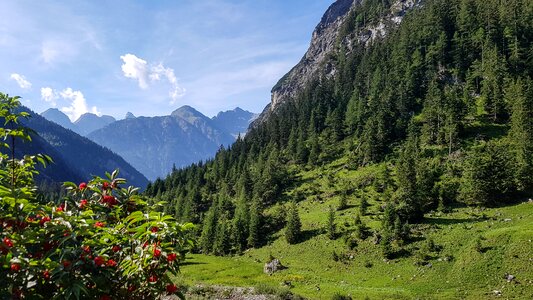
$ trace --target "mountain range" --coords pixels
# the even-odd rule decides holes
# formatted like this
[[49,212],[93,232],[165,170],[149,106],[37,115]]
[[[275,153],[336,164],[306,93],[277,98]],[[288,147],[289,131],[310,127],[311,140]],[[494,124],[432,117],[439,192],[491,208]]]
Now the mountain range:
[[38,181],[58,182],[71,181],[79,182],[89,180],[93,175],[100,176],[104,176],[105,172],[110,172],[116,169],[120,169],[120,176],[127,179],[129,184],[143,188],[147,185],[148,181],[146,177],[133,167],[120,156],[86,138],[81,136],[74,132],[46,119],[27,108],[22,108],[30,114],[30,118],[23,121],[23,124],[36,132],[31,134],[32,138],[32,143],[23,143],[15,147],[17,154],[35,154],[40,153],[50,155],[54,162],[44,169],[41,168]]
[[88,113],[83,115],[76,121],[72,123],[65,114],[56,109],[49,109],[41,114],[42,116],[64,127],[72,130],[109,149],[122,157],[148,178],[152,180],[166,175],[175,167],[183,167],[195,162],[212,157],[221,146],[228,146],[233,143],[238,136],[245,133],[249,125],[257,115],[239,108],[219,113],[214,118],[209,118],[190,106],[182,106],[167,116],[147,117],[136,117],[131,113],[127,113],[125,119],[116,121],[112,116],[99,116]]

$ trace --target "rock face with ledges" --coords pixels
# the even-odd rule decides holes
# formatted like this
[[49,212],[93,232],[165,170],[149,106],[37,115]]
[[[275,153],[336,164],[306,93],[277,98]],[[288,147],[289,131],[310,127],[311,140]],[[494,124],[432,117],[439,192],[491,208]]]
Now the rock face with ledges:
[[335,76],[336,69],[334,57],[339,48],[339,42],[346,46],[348,53],[356,42],[369,46],[375,39],[387,34],[388,29],[399,24],[407,11],[419,5],[423,0],[397,0],[392,2],[388,10],[378,22],[367,25],[354,31],[345,37],[340,35],[341,29],[352,11],[365,2],[361,0],[338,0],[330,6],[313,32],[310,45],[306,53],[299,63],[295,66],[284,76],[278,82],[272,89],[271,98],[271,103],[267,105],[263,111],[253,123],[252,127],[261,123],[282,104],[293,99],[313,80]]

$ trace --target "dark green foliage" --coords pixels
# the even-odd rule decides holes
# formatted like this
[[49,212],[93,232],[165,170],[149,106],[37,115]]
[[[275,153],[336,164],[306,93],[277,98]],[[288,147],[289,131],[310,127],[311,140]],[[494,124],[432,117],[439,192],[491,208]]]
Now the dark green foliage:
[[511,125],[510,134],[512,149],[516,158],[516,176],[518,187],[523,190],[527,190],[533,188],[533,96],[533,87],[530,82],[527,87],[522,79],[509,82],[505,91],[505,97],[506,101],[511,107]]
[[482,242],[482,238],[480,237],[479,237],[475,240],[474,245],[474,250],[477,252],[481,253],[483,250]]
[[203,227],[200,238],[199,242],[199,246],[203,253],[211,253],[213,249],[213,241],[215,240],[217,229],[217,209],[215,205],[213,205],[208,212],[204,220]]
[[348,206],[348,199],[347,195],[343,193],[339,198],[339,202],[337,208],[338,212],[339,211],[346,209]]
[[352,300],[352,297],[347,295],[339,294],[341,293],[337,293],[333,295],[332,300]]
[[514,175],[515,165],[507,144],[500,142],[491,142],[481,144],[468,153],[464,163],[464,168],[459,198],[467,204],[474,204],[491,205],[504,201],[515,188],[514,181]]
[[368,202],[365,195],[362,195],[360,202],[359,210],[359,214],[362,216],[366,215],[368,206],[369,206]]
[[285,231],[285,235],[286,241],[290,244],[294,244],[298,242],[301,236],[301,223],[298,211],[297,205],[293,202],[289,206],[287,217],[287,223]]
[[216,255],[225,255],[229,254],[231,247],[231,239],[230,241],[231,233],[231,224],[225,214],[219,221],[218,219],[213,248],[213,253]]
[[330,206],[329,208],[327,221],[327,225],[326,229],[328,238],[332,240],[336,239],[337,235],[337,232],[335,220],[335,212],[334,208]]
[[237,252],[242,252],[246,247],[247,243],[247,239],[249,235],[249,219],[248,208],[245,198],[244,191],[237,203],[237,207],[235,209],[235,213],[232,226],[232,235],[233,243],[235,247]]
[[254,201],[251,206],[250,211],[249,231],[249,235],[247,240],[248,246],[254,248],[259,246],[261,234],[260,232],[261,222],[261,217],[262,215],[260,210],[260,206],[258,201]]

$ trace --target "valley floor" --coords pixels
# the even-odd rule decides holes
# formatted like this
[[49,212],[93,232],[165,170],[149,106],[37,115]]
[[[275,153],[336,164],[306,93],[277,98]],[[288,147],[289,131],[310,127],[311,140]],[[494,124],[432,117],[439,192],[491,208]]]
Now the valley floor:
[[[331,299],[334,294],[350,295],[355,299],[464,299],[533,299],[533,205],[531,201],[506,207],[486,209],[458,208],[447,214],[427,214],[423,223],[415,228],[425,236],[416,239],[405,247],[409,254],[393,260],[383,260],[379,246],[373,244],[372,237],[360,242],[353,250],[348,250],[342,238],[332,241],[322,233],[319,215],[325,215],[330,204],[304,200],[299,207],[305,235],[305,240],[295,245],[288,245],[280,232],[272,243],[261,248],[247,251],[243,255],[234,257],[220,257],[201,255],[189,255],[178,280],[191,286],[197,284],[246,287],[257,286],[288,287],[294,293],[310,299]],[[432,260],[422,265],[415,264],[415,256],[427,238],[433,238],[439,250],[432,253]],[[288,268],[271,276],[263,274],[263,265],[270,255],[280,259]],[[357,210],[353,207],[338,213],[337,223],[349,222],[355,215]],[[333,261],[332,256],[333,251],[345,257],[344,261]],[[373,227],[371,222],[377,222],[370,213],[365,222]],[[481,237],[481,251],[476,251],[476,241]],[[510,281],[505,278],[509,274],[516,278]]]

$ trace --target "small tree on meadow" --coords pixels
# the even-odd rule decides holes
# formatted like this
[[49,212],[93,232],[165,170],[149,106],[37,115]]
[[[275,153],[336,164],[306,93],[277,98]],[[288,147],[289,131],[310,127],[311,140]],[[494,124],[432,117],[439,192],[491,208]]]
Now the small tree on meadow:
[[335,211],[332,206],[330,206],[328,214],[327,227],[327,235],[329,239],[333,240],[335,239],[337,234],[336,232],[335,215]]
[[298,211],[296,204],[292,202],[289,207],[287,218],[287,222],[285,234],[286,239],[289,244],[293,244],[297,243],[301,234],[301,223]]

